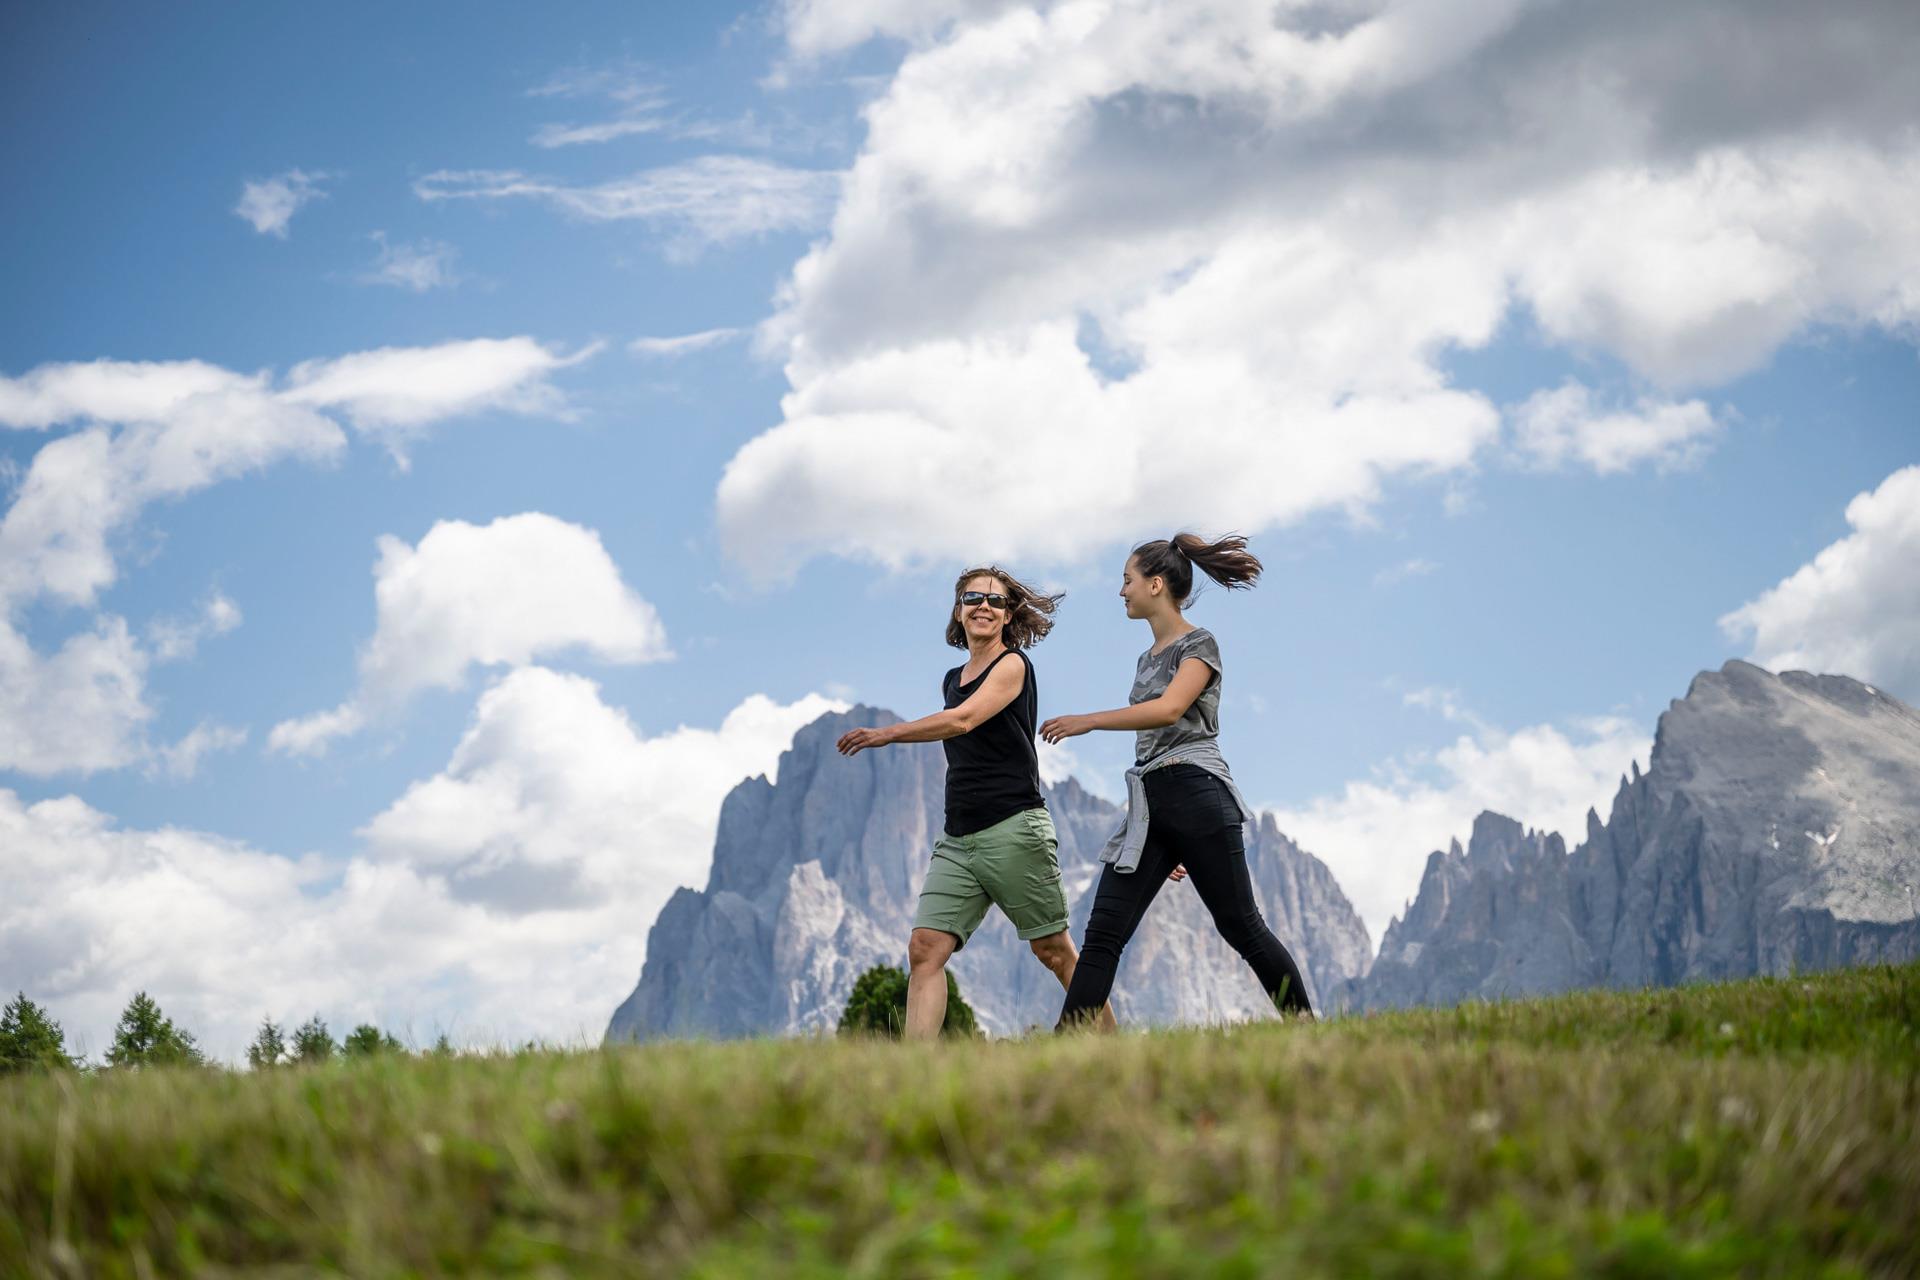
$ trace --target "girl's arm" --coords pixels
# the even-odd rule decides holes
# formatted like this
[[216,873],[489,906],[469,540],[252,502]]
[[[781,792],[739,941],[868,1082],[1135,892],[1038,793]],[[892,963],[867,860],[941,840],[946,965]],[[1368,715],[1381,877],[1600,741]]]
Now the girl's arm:
[[1025,662],[1001,662],[991,671],[978,689],[958,706],[912,721],[885,727],[852,729],[838,739],[837,748],[842,755],[852,756],[864,749],[894,744],[939,741],[964,735],[999,713],[1017,696],[1024,684]]
[[1040,736],[1050,744],[1094,730],[1135,731],[1169,726],[1177,722],[1205,690],[1213,676],[1213,669],[1199,657],[1187,657],[1181,664],[1166,690],[1158,697],[1122,708],[1082,715],[1065,715],[1050,719],[1040,727]]

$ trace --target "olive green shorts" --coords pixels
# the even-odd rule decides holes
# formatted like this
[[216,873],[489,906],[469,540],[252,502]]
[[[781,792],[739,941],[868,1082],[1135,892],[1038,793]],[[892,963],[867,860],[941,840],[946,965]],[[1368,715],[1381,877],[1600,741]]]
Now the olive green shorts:
[[954,935],[962,947],[983,920],[990,905],[998,905],[1015,926],[1022,941],[1062,932],[1068,927],[1068,911],[1057,858],[1057,837],[1047,809],[1035,806],[983,830],[960,838],[943,833],[936,843],[913,923],[915,928],[935,929]]

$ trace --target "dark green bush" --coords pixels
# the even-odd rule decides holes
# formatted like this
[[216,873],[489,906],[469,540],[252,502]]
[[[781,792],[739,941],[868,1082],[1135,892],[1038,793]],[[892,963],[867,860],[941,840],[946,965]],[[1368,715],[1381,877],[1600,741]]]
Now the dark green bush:
[[[866,1034],[898,1039],[903,1035],[909,979],[904,970],[888,965],[875,965],[857,978],[838,1026],[841,1034]],[[947,971],[947,1005],[941,1033],[948,1036],[971,1037],[980,1034],[976,1016],[961,994],[954,975]]]

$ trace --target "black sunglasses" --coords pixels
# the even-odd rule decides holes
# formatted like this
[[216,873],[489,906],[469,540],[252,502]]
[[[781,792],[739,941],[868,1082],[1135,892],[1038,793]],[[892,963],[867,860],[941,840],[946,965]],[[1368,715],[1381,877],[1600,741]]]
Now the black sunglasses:
[[999,593],[984,593],[976,591],[965,591],[959,597],[959,604],[964,607],[974,607],[984,602],[996,610],[1007,611],[1010,607],[1009,597]]

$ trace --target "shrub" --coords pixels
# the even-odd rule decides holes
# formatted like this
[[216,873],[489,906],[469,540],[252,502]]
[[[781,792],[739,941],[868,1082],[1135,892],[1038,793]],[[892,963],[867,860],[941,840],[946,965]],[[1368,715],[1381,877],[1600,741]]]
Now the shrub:
[[[899,1039],[904,1031],[909,980],[906,972],[894,966],[876,964],[856,980],[838,1026],[841,1034],[867,1034]],[[948,1036],[969,1037],[979,1034],[977,1018],[962,996],[954,975],[947,971],[947,1004],[941,1033]]]

